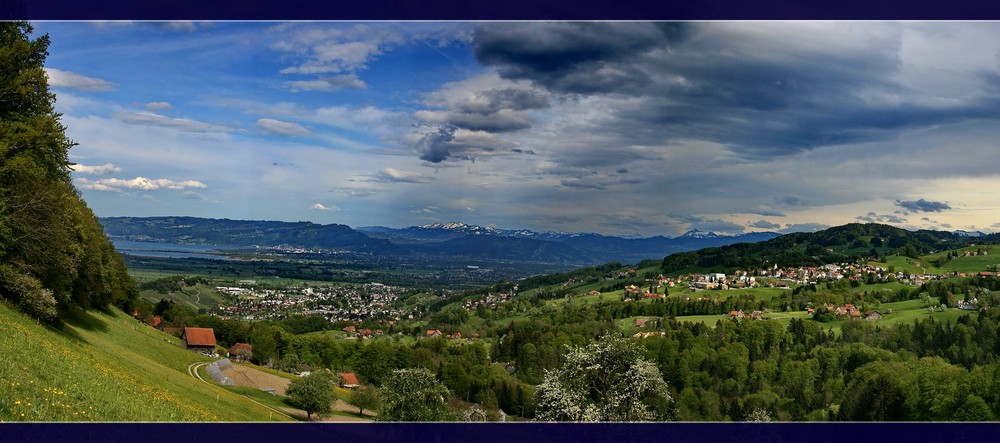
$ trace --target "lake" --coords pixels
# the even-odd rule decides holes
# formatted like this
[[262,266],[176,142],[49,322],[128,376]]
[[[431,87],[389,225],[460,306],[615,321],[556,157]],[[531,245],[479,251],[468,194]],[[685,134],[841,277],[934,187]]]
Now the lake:
[[221,246],[209,245],[177,244],[152,242],[142,242],[111,239],[112,243],[119,253],[137,256],[168,258],[198,258],[222,260],[232,260],[232,258],[224,255],[218,250]]

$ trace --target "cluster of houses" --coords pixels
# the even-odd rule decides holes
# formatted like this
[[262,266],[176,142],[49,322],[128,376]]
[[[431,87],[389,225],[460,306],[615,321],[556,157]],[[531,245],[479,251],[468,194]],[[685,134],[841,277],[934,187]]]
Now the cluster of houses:
[[[381,329],[377,329],[373,330],[369,328],[357,329],[357,327],[353,325],[350,325],[343,328],[342,330],[347,334],[347,338],[352,338],[361,339],[370,338],[384,334],[384,331]],[[390,325],[395,323],[394,322],[390,322]]]
[[[651,292],[643,291],[639,286],[633,285],[629,285],[624,288],[624,292],[626,299],[629,297],[637,297],[641,295],[643,299],[662,299],[666,298],[666,294],[655,292]],[[591,291],[588,295],[598,295],[601,294],[597,291]]]
[[218,292],[239,297],[234,304],[219,308],[213,313],[222,318],[250,320],[273,319],[280,319],[295,315],[320,315],[332,322],[360,320],[371,318],[397,318],[409,314],[396,306],[396,300],[406,292],[405,288],[377,283],[368,283],[363,285],[332,285],[320,287],[291,287],[281,290],[261,290],[245,287],[216,287]]
[[[430,338],[436,338],[444,336],[445,337],[452,340],[462,340],[463,338],[461,332],[457,331],[451,334],[446,335],[441,331],[437,329],[431,330],[426,330],[425,337]],[[465,339],[468,341],[480,338],[480,334],[474,332],[470,334],[471,335]]]
[[[835,306],[831,304],[827,304],[823,307],[828,311],[833,312],[836,316],[845,318],[862,319],[873,321],[882,320],[883,314],[876,310],[869,310],[863,313],[853,304],[845,304],[841,306]],[[813,308],[807,308],[806,312],[810,315],[814,315],[817,309]]]
[[479,307],[494,308],[513,299],[517,293],[518,287],[516,284],[511,291],[495,294],[491,292],[484,297],[475,299],[466,299],[463,304],[463,306],[466,310],[471,311],[478,309]]

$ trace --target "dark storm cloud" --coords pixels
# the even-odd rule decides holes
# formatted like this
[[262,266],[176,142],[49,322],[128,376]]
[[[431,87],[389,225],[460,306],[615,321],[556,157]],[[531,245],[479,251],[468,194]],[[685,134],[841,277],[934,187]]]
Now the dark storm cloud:
[[499,23],[480,27],[473,33],[473,49],[478,62],[488,66],[497,66],[501,75],[508,78],[527,78],[555,90],[577,93],[593,93],[634,90],[652,83],[650,77],[635,65],[619,62],[683,39],[688,25],[672,23],[659,24],[649,23],[575,23],[531,24]]
[[773,199],[778,203],[788,206],[796,207],[797,206],[803,206],[807,205],[811,203],[811,201],[795,195],[786,195],[788,196],[776,197]]
[[779,212],[768,206],[764,205],[758,205],[746,211],[751,214],[755,214],[765,216],[783,217],[786,215],[780,212]]
[[[630,95],[636,99],[607,110],[605,121],[591,130],[607,136],[611,149],[634,145],[660,145],[671,140],[703,140],[719,143],[743,158],[771,158],[828,146],[895,139],[906,129],[981,119],[1000,119],[1000,76],[982,75],[983,81],[998,87],[985,89],[979,97],[955,99],[946,107],[932,101],[939,96],[910,89],[897,81],[901,66],[901,31],[893,25],[862,25],[872,38],[846,38],[839,32],[816,32],[807,26],[775,25],[752,27],[727,24],[575,23],[503,23],[480,26],[473,34],[473,50],[480,63],[496,69],[502,77],[513,80],[529,80],[555,93],[593,95],[613,93]],[[797,36],[813,44],[796,42]]]
[[433,163],[438,163],[446,159],[457,146],[453,144],[455,127],[442,127],[435,132],[427,133],[423,137],[414,147],[421,160],[427,161]]
[[943,210],[952,209],[947,203],[943,202],[929,201],[922,198],[915,201],[904,201],[896,200],[894,204],[907,210],[914,212],[942,212]]
[[503,111],[492,114],[467,113],[443,111],[418,111],[414,116],[425,122],[439,124],[474,131],[483,131],[493,133],[498,133],[522,130],[531,127],[532,121],[531,116],[521,113]]
[[561,186],[581,189],[585,189],[604,190],[607,186],[604,184],[599,182],[579,179],[571,179],[569,180],[561,180],[560,182]]
[[750,224],[748,226],[763,229],[767,229],[772,230],[780,228],[781,226],[780,224],[774,223],[764,220],[759,220]]

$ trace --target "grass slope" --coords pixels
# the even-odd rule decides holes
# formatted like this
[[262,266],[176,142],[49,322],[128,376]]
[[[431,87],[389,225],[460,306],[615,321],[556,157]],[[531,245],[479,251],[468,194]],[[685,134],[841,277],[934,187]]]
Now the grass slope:
[[181,348],[178,340],[142,324],[121,312],[104,313],[82,312],[61,330],[38,324],[0,302],[0,321],[4,331],[0,339],[0,421],[254,421],[287,420],[262,407],[219,386],[204,383],[190,376],[187,371],[188,364],[210,360]]

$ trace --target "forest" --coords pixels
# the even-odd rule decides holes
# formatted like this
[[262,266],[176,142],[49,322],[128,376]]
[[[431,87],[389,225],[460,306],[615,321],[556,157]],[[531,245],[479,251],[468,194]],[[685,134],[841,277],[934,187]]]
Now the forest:
[[65,134],[65,128],[53,106],[55,95],[50,92],[43,64],[48,54],[49,36],[30,38],[34,28],[26,22],[0,22],[0,296],[30,315],[57,325],[74,309],[119,307],[128,311],[137,297],[138,291],[122,260],[106,237],[97,219],[74,188],[69,175],[72,165],[67,154],[74,144]]

